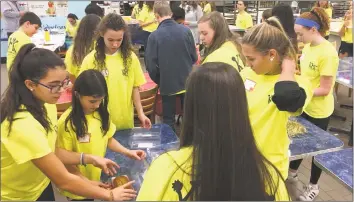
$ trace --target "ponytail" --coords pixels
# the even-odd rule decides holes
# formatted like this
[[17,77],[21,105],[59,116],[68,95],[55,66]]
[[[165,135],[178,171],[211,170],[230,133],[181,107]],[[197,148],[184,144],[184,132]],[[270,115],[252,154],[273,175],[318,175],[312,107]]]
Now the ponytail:
[[[39,48],[35,48],[34,44],[30,43],[22,46],[15,58],[9,73],[9,85],[5,91],[4,96],[1,101],[1,123],[5,120],[9,120],[9,133],[10,135],[12,123],[14,120],[14,113],[21,111],[28,111],[44,128],[47,132],[51,130],[49,120],[47,116],[47,113],[43,105],[32,93],[25,84],[25,80],[38,81],[44,77],[45,77],[49,69],[53,69],[59,67],[65,68],[64,63],[58,55],[51,51]],[[23,105],[25,109],[21,107]]]
[[245,33],[242,39],[242,44],[248,44],[254,46],[257,51],[262,53],[266,53],[271,49],[275,49],[279,55],[281,61],[286,57],[288,57],[296,61],[297,61],[296,52],[293,45],[291,41],[284,30],[280,22],[275,16],[269,18],[264,22],[255,26]]

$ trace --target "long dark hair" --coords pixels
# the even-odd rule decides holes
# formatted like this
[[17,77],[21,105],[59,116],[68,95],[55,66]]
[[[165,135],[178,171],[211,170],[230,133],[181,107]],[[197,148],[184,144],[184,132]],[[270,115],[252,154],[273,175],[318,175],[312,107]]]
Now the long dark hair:
[[205,48],[204,55],[203,54],[204,59],[203,60],[210,54],[221,47],[225,42],[229,41],[233,42],[239,53],[243,63],[245,63],[245,59],[242,53],[242,49],[239,40],[239,35],[231,32],[228,25],[226,21],[219,12],[215,11],[212,12],[207,14],[202,17],[197,23],[208,22],[210,27],[214,30],[215,33],[211,46],[207,48]]
[[297,53],[298,46],[297,37],[297,35],[294,29],[294,21],[293,12],[292,8],[288,5],[282,3],[278,3],[272,10],[272,16],[273,16],[277,17],[282,25],[284,30],[291,41]]
[[35,48],[34,44],[30,43],[22,46],[15,58],[13,63],[10,68],[9,77],[9,85],[7,88],[1,101],[1,123],[5,120],[9,120],[9,135],[10,133],[12,124],[14,120],[14,113],[22,111],[19,106],[24,105],[29,113],[44,127],[48,133],[51,129],[51,124],[45,108],[41,102],[35,98],[31,91],[27,88],[24,82],[26,80],[38,81],[46,76],[48,71],[59,67],[65,69],[65,66],[63,61],[58,55],[51,51],[40,48]]
[[[269,200],[273,200],[277,192],[280,183],[283,178],[277,169],[261,154],[256,145],[249,118],[245,88],[241,77],[235,68],[227,64],[218,62],[213,62],[204,64],[189,76],[187,82],[184,112],[184,119],[180,139],[181,147],[188,147],[193,146],[192,162],[192,181],[198,186],[193,189],[191,194],[192,200],[203,201],[203,200],[234,201],[246,201],[251,200],[256,201]],[[275,181],[273,180],[270,170],[274,170],[281,180]]]
[[98,111],[102,125],[101,128],[105,136],[110,126],[109,114],[108,109],[108,90],[106,82],[104,76],[99,71],[90,69],[92,70],[87,70],[81,73],[76,80],[73,88],[72,101],[72,110],[68,116],[65,121],[65,130],[69,132],[68,128],[69,122],[71,127],[76,134],[77,138],[84,137],[88,130],[87,121],[82,107],[80,101],[80,96],[87,96],[100,97],[104,96],[104,99],[99,106]]
[[110,13],[104,17],[100,23],[98,29],[98,33],[102,34],[98,36],[96,45],[95,50],[96,50],[95,57],[95,65],[98,70],[102,71],[105,67],[105,60],[106,56],[105,51],[105,45],[104,38],[101,35],[103,35],[109,29],[116,31],[123,30],[124,32],[123,40],[121,44],[120,49],[123,61],[124,69],[122,70],[123,75],[128,76],[129,68],[129,66],[131,62],[131,55],[133,50],[132,47],[130,39],[130,34],[128,30],[127,26],[125,22],[121,16],[114,13]]
[[73,48],[73,52],[72,63],[76,66],[81,66],[82,62],[86,55],[92,51],[94,47],[93,48],[93,44],[95,37],[97,27],[100,21],[100,17],[94,14],[89,14],[83,18],[80,23],[77,32],[76,36],[74,40]]

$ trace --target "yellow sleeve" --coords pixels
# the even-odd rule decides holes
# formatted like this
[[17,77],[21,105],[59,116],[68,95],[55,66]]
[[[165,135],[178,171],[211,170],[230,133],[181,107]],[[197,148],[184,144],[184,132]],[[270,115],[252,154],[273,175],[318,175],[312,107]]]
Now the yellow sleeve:
[[114,123],[111,121],[110,120],[110,124],[109,131],[108,129],[106,136],[107,134],[108,139],[113,137],[116,131],[116,127]]
[[133,71],[134,77],[134,87],[138,87],[146,83],[146,80],[144,74],[140,65],[140,64],[139,60],[135,54],[135,53],[132,52],[132,63],[131,67]]
[[167,176],[166,174],[170,172],[163,172],[165,171],[169,171],[171,168],[171,159],[167,154],[163,154],[153,161],[146,173],[144,177],[144,180],[142,184],[136,200],[137,201],[160,201],[162,200],[166,190],[169,185],[170,177],[172,176]]
[[72,75],[75,75],[75,77],[77,73],[77,69],[74,66],[72,60],[72,58],[73,46],[71,46],[66,53],[65,57],[64,62],[66,66],[66,70]]
[[338,56],[334,55],[332,56],[327,56],[320,59],[319,63],[319,67],[320,75],[323,76],[331,76],[335,77],[332,79],[335,79],[339,63],[339,59]]
[[48,142],[47,135],[45,129],[41,126],[39,122],[32,120],[34,118],[27,117],[15,120],[16,124],[12,126],[11,134],[7,136],[1,136],[1,141],[4,147],[11,155],[14,160],[17,164],[22,164],[32,160],[33,159],[37,159],[47,155],[52,152],[53,152]]
[[69,151],[73,151],[74,149],[74,143],[76,136],[74,132],[73,132],[69,121],[68,124],[68,131],[65,130],[65,121],[69,114],[71,110],[71,108],[69,108],[60,118],[58,122],[58,133],[56,145],[58,147]]
[[206,4],[203,11],[205,12],[203,13],[207,13],[206,14],[211,12],[211,6],[208,2],[208,4]]
[[246,25],[246,29],[252,27],[253,27],[253,20],[251,15],[249,15],[247,16]]
[[147,8],[144,7],[141,12],[140,12],[138,17],[137,20],[144,22],[146,22],[148,15]]

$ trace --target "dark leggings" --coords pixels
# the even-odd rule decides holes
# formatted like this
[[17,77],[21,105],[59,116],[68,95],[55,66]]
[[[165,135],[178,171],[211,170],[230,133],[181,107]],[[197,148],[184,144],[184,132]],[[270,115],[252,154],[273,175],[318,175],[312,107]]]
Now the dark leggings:
[[[315,125],[322,129],[326,131],[328,127],[330,117],[319,119],[311,117],[305,113],[304,112],[301,116]],[[310,182],[312,184],[317,184],[322,172],[322,171],[319,167],[314,164],[314,157],[312,157],[311,173]],[[293,170],[298,170],[299,166],[300,166],[303,159],[298,159],[300,160],[295,160],[290,162],[289,168]]]
[[38,199],[35,201],[55,201],[54,193],[51,183],[49,183],[49,184],[46,188],[42,193]]

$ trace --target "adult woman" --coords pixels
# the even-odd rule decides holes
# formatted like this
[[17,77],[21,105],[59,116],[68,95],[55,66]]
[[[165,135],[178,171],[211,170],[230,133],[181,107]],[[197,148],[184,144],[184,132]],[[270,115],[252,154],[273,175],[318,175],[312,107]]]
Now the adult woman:
[[205,47],[203,57],[203,63],[212,62],[223,62],[233,66],[240,72],[244,67],[244,59],[240,53],[241,51],[241,47],[238,41],[238,36],[233,34],[229,29],[227,23],[224,19],[219,12],[211,12],[200,19],[198,23],[198,29],[200,33],[200,37],[201,41]]
[[[69,173],[65,168],[62,161],[69,161],[73,156],[60,159],[54,154],[57,134],[57,121],[55,104],[59,98],[63,88],[67,87],[68,83],[67,73],[63,62],[59,56],[49,50],[36,48],[34,44],[27,44],[22,47],[19,52],[14,61],[13,67],[10,72],[10,78],[9,86],[1,103],[1,200],[40,201],[54,201],[54,195],[50,180],[61,189],[69,191],[73,193],[91,198],[106,200],[126,200],[134,197],[135,191],[123,188],[110,191],[91,184],[85,181],[79,177]],[[79,161],[83,164],[87,163],[82,153]]]
[[270,162],[265,159],[257,148],[248,116],[247,102],[243,82],[238,72],[230,65],[218,62],[204,64],[191,74],[187,82],[184,119],[181,134],[181,150],[169,152],[158,157],[151,165],[144,178],[137,200],[148,201],[168,200],[175,201],[181,201],[194,200],[198,201],[209,200],[233,201],[264,200],[289,200],[284,182],[276,168]]
[[[334,85],[339,62],[338,54],[334,46],[324,38],[325,33],[329,30],[329,17],[322,8],[315,8],[310,12],[304,12],[295,22],[295,30],[300,40],[305,44],[300,59],[300,64],[303,77],[310,81],[313,89],[314,89],[313,98],[307,107],[306,107],[302,116],[320,128],[326,131],[328,126],[330,117],[334,110],[334,106],[333,87]],[[321,174],[322,170],[316,166],[312,160],[310,183],[300,197],[300,200],[311,201],[319,194],[319,188],[317,184]],[[297,171],[302,161],[302,159],[290,162],[289,180],[297,181]]]
[[188,26],[191,30],[196,44],[199,44],[199,37],[198,26],[198,22],[203,15],[203,12],[201,7],[194,1],[188,1],[183,7],[183,8],[185,11],[185,19],[184,24]]
[[76,35],[77,30],[79,26],[80,22],[78,18],[75,14],[70,13],[67,17],[67,21],[65,27],[66,27],[65,30],[68,36],[72,38],[74,38]]
[[127,26],[121,16],[112,13],[105,16],[100,23],[98,27],[99,35],[96,44],[95,49],[85,57],[81,66],[80,72],[89,69],[95,69],[100,71],[106,78],[108,89],[108,93],[110,98],[109,109],[112,118],[112,122],[116,125],[117,130],[128,129],[134,127],[134,111],[133,104],[134,102],[139,119],[144,127],[151,127],[151,122],[145,115],[141,104],[139,91],[138,87],[146,82],[140,64],[139,60],[132,50],[129,33],[127,30]]
[[94,40],[96,32],[97,27],[100,21],[100,17],[94,14],[87,14],[82,20],[79,26],[76,37],[75,37],[73,45],[70,47],[66,53],[65,60],[64,60],[67,70],[70,74],[70,79],[74,84],[74,82],[80,71],[80,67],[82,62],[86,55],[92,51],[94,47]]

